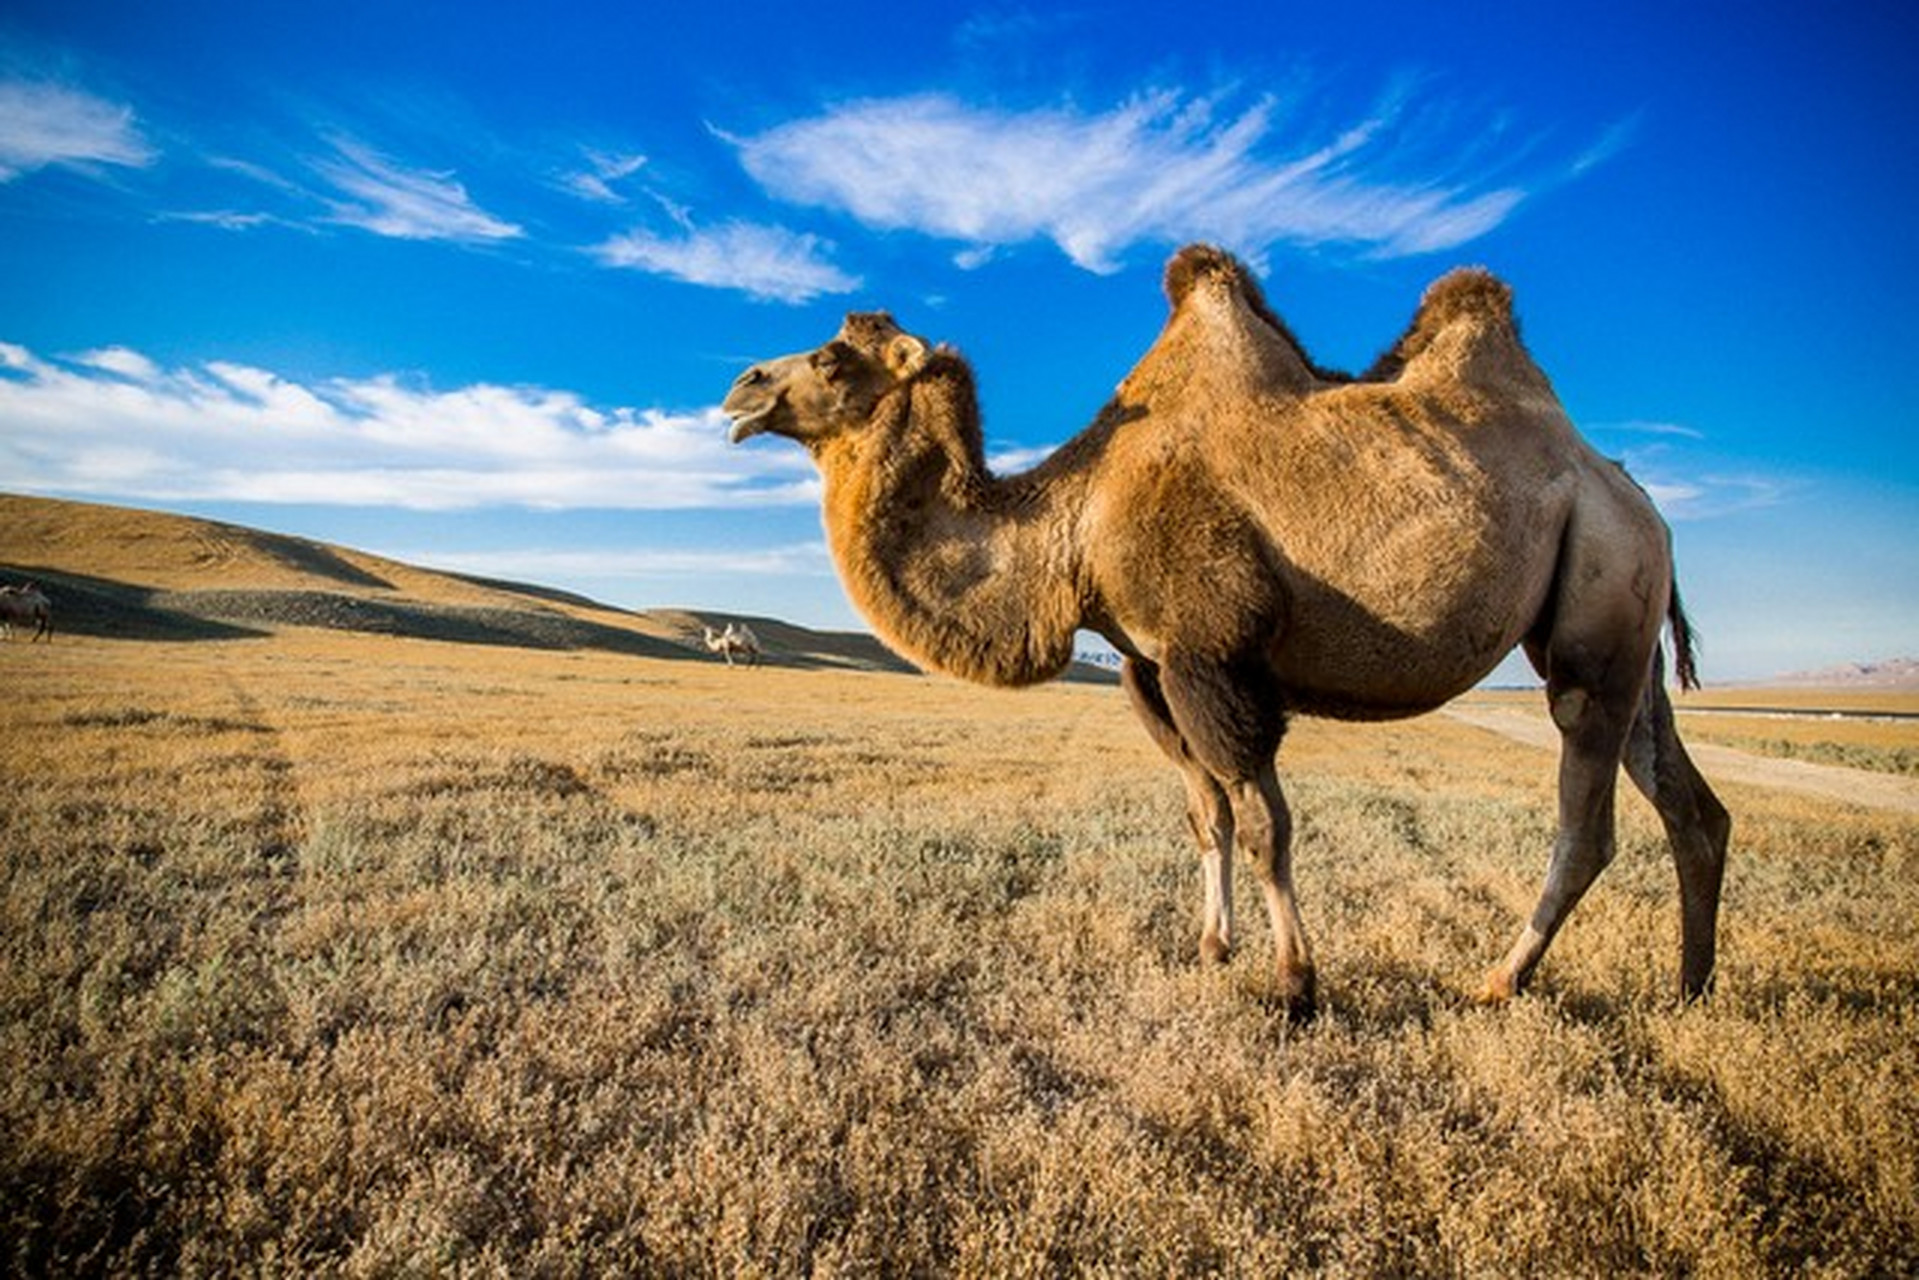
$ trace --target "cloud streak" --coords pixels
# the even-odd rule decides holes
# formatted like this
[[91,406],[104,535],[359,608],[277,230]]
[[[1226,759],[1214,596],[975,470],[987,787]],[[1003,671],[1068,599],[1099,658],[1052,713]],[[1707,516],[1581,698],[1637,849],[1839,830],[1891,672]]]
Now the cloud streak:
[[1256,258],[1275,245],[1343,246],[1386,258],[1447,250],[1488,233],[1510,217],[1528,195],[1521,186],[1456,176],[1463,172],[1497,173],[1504,165],[1479,153],[1483,140],[1441,147],[1408,122],[1415,105],[1409,93],[1390,95],[1370,116],[1327,136],[1281,136],[1279,102],[1265,98],[1236,113],[1223,113],[1224,100],[1164,91],[1142,95],[1101,113],[1064,107],[1018,112],[982,108],[941,93],[853,102],[732,142],[749,174],[779,200],[846,213],[871,229],[915,231],[964,243],[968,262],[980,260],[980,249],[1046,239],[1089,271],[1110,272],[1134,244],[1216,239]]
[[21,79],[0,79],[0,183],[9,182],[26,174],[50,166],[81,167],[100,165],[143,167],[152,164],[158,155],[138,128],[132,108],[50,82]]
[[648,163],[648,157],[635,153],[616,153],[585,149],[582,154],[587,167],[571,171],[563,175],[560,182],[561,188],[580,198],[597,203],[613,205],[624,204],[627,198],[615,189],[615,184],[623,182],[637,173]]
[[655,509],[743,508],[815,503],[818,485],[804,459],[782,451],[731,451],[718,409],[682,413],[592,406],[570,391],[482,384],[436,392],[391,376],[306,385],[251,366],[220,362],[170,370],[127,348],[109,348],[62,360],[46,359],[21,346],[0,343],[0,487],[80,496],[165,501],[251,501],[452,510],[491,507]]
[[1647,468],[1640,482],[1668,520],[1678,523],[1704,521],[1779,505],[1803,486],[1790,479],[1750,472],[1705,471],[1695,476],[1680,477],[1665,469]]
[[[1541,187],[1579,176],[1629,145],[1636,123],[1628,120],[1539,182],[1511,179],[1535,148],[1496,119],[1474,119],[1401,83],[1365,111],[1339,119],[1317,94],[1250,99],[1227,92],[1201,96],[1174,89],[1142,92],[1103,111],[1068,105],[1010,111],[935,92],[841,103],[743,138],[712,131],[769,198],[850,218],[871,231],[911,231],[954,243],[953,261],[971,270],[1005,248],[1047,240],[1085,270],[1114,272],[1134,248],[1207,238],[1261,262],[1276,246],[1329,247],[1371,257],[1402,257],[1450,250],[1499,228]],[[344,226],[392,239],[479,246],[535,239],[534,249],[587,254],[601,264],[788,305],[855,291],[863,280],[837,263],[831,241],[743,211],[705,226],[645,175],[656,170],[639,150],[576,147],[567,163],[501,171],[496,150],[473,166],[514,215],[483,206],[454,169],[411,164],[352,130],[319,126],[308,154],[270,159],[209,155],[204,166],[272,190],[280,207],[254,210],[228,199],[162,217],[238,232],[276,225],[313,231]],[[149,165],[158,160],[129,107],[49,82],[0,78],[0,184],[48,166]],[[551,231],[594,210],[621,210],[643,194],[665,209],[671,226],[554,238]],[[530,202],[559,191],[572,199],[557,215]]]
[[451,173],[404,168],[374,150],[350,139],[334,140],[335,157],[315,163],[314,171],[334,187],[338,195],[330,200],[334,221],[392,238],[479,243],[519,238],[523,228],[483,211]]
[[1657,420],[1641,419],[1590,424],[1585,430],[1602,450],[1617,457],[1631,476],[1647,491],[1666,518],[1676,524],[1709,520],[1784,504],[1806,487],[1802,478],[1732,467],[1713,455],[1706,432],[1684,424]]
[[861,281],[838,268],[827,257],[829,245],[818,237],[771,226],[736,221],[708,230],[688,226],[678,235],[663,236],[641,229],[608,239],[593,252],[604,265],[639,270],[697,285],[737,290],[757,299],[799,304],[824,294],[843,294],[859,288]]

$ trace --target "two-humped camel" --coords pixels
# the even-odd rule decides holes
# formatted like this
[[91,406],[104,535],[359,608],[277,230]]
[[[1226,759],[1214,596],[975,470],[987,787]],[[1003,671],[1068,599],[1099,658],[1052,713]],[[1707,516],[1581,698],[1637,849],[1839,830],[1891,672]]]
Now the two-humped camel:
[[1508,288],[1483,271],[1454,271],[1430,287],[1407,333],[1359,380],[1315,367],[1237,260],[1209,247],[1183,249],[1166,271],[1171,315],[1160,336],[1090,426],[1029,473],[1000,477],[987,471],[972,371],[956,353],[903,332],[886,313],[853,314],[824,347],[754,365],[725,399],[735,442],[769,431],[805,445],[824,477],[823,524],[848,592],[888,644],[917,663],[990,685],[1021,685],[1054,677],[1072,660],[1076,629],[1095,630],[1125,655],[1124,684],[1147,731],[1180,768],[1203,866],[1202,958],[1223,961],[1233,942],[1231,850],[1249,854],[1274,931],[1280,988],[1296,1014],[1313,1010],[1316,972],[1293,892],[1290,823],[1274,760],[1289,713],[1359,720],[1416,716],[1469,689],[1519,644],[1541,674],[1561,743],[1558,832],[1537,910],[1484,986],[1488,999],[1517,994],[1572,908],[1615,852],[1614,789],[1621,764],[1662,816],[1677,867],[1682,899],[1681,991],[1689,998],[1709,989],[1729,818],[1682,748],[1663,681],[1660,632],[1670,618],[1679,678],[1693,681],[1690,639],[1673,580],[1668,531],[1642,489],[1582,440],[1518,337]]
[[729,667],[733,666],[736,654],[750,665],[757,665],[763,652],[757,637],[747,624],[729,622],[721,633],[715,633],[710,626],[704,628],[704,642],[708,651],[721,655]]

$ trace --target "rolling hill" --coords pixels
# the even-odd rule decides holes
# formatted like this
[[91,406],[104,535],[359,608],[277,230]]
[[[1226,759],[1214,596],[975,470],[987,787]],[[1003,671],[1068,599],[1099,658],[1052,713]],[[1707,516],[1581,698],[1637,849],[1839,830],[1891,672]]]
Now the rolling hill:
[[630,611],[540,586],[434,571],[342,547],[211,520],[55,499],[0,494],[0,581],[36,580],[53,599],[57,632],[115,638],[181,640],[239,638],[297,626],[547,650],[596,649],[650,657],[710,659],[702,643],[702,629],[739,618],[755,629],[774,664],[899,672],[912,669],[867,634],[814,631],[771,618],[664,610]]

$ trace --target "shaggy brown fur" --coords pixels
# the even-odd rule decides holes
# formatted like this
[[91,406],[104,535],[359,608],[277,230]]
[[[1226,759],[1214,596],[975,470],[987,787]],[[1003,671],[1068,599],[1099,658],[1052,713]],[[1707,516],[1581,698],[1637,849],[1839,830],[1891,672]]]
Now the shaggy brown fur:
[[1268,325],[1291,348],[1317,381],[1328,383],[1353,381],[1351,375],[1323,367],[1314,362],[1290,328],[1269,305],[1259,284],[1230,254],[1210,245],[1190,245],[1179,251],[1166,267],[1164,289],[1173,310],[1177,312],[1196,284],[1203,281],[1239,294],[1245,306]]
[[1363,377],[1368,381],[1388,381],[1396,378],[1425,351],[1436,336],[1456,321],[1507,326],[1513,346],[1520,345],[1518,326],[1512,310],[1512,290],[1483,269],[1467,268],[1453,271],[1433,284],[1426,292],[1407,332],[1374,362]]
[[1206,874],[1201,954],[1221,959],[1232,946],[1231,850],[1250,855],[1273,927],[1282,988],[1302,1012],[1314,1003],[1314,969],[1292,890],[1288,816],[1273,759],[1290,712],[1364,719],[1419,714],[1468,689],[1520,644],[1540,671],[1564,739],[1559,836],[1538,910],[1486,987],[1497,998],[1518,990],[1575,902],[1613,853],[1613,785],[1622,761],[1665,819],[1682,881],[1682,986],[1689,996],[1708,987],[1728,819],[1680,746],[1659,673],[1659,632],[1670,617],[1681,676],[1691,677],[1690,635],[1674,589],[1667,531],[1642,491],[1580,438],[1520,341],[1507,287],[1483,271],[1453,272],[1428,290],[1408,330],[1363,380],[1341,380],[1313,363],[1237,260],[1199,245],[1174,257],[1165,280],[1172,311],[1162,332],[1091,426],[1030,473],[1001,479],[986,470],[974,382],[963,359],[903,331],[884,313],[853,315],[827,346],[750,368],[726,399],[735,441],[767,431],[802,442],[825,477],[823,524],[850,594],[886,641],[915,661],[977,681],[1010,686],[1051,678],[1070,661],[1076,629],[1095,629],[1126,656],[1125,683],[1145,726],[1182,772]]

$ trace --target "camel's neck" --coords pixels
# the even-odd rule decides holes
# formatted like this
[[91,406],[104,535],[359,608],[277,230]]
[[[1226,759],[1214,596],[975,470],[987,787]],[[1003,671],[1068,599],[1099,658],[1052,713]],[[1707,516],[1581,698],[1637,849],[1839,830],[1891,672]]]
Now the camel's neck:
[[971,374],[957,360],[938,356],[929,368],[881,402],[863,433],[825,445],[817,457],[826,482],[824,517],[829,541],[850,596],[888,644],[918,663],[977,682],[1003,686],[1028,684],[1054,677],[1070,663],[1081,610],[1073,535],[1080,485],[1072,474],[1057,476],[1048,484],[997,480],[985,468]]

